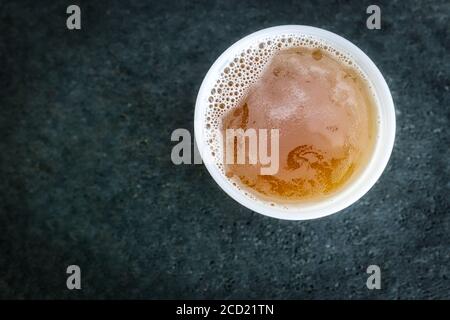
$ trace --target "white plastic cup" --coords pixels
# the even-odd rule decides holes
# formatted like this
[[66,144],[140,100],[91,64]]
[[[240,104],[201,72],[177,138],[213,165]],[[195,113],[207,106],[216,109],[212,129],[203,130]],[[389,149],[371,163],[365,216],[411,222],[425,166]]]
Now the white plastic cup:
[[[353,43],[334,33],[319,28],[299,25],[286,25],[264,29],[246,36],[229,47],[213,64],[204,78],[196,100],[194,126],[196,142],[204,163],[209,172],[216,182],[228,195],[247,208],[264,215],[276,218],[290,220],[306,220],[318,218],[333,214],[353,204],[369,191],[379,178],[388,163],[394,144],[396,125],[394,104],[387,83],[379,70],[369,57]],[[329,44],[335,49],[352,57],[352,61],[366,74],[374,92],[378,116],[378,136],[372,156],[368,163],[350,183],[332,197],[312,203],[300,203],[287,206],[273,206],[263,201],[258,201],[247,196],[235,186],[230,181],[217,166],[215,160],[211,154],[205,140],[206,109],[209,105],[208,100],[210,89],[222,71],[234,58],[238,54],[252,45],[268,38],[290,34],[302,36],[309,35],[322,40]]]

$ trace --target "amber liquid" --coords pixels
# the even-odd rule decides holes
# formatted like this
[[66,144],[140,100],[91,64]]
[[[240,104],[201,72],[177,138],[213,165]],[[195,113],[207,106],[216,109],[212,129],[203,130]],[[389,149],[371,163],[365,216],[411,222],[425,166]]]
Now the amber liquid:
[[376,110],[372,93],[365,79],[353,68],[322,50],[301,47],[282,50],[275,55],[257,82],[250,87],[247,95],[236,107],[228,111],[222,120],[222,134],[227,129],[279,129],[280,136],[279,147],[279,171],[273,175],[260,175],[260,164],[225,164],[226,175],[245,189],[266,200],[277,202],[294,202],[310,200],[319,200],[334,194],[354,179],[369,160],[374,148],[377,130]]

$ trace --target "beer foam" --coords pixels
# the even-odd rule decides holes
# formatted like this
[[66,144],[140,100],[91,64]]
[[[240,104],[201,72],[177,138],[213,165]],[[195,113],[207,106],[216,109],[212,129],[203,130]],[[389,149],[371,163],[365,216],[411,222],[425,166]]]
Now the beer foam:
[[[258,81],[275,54],[282,50],[299,47],[314,49],[321,49],[313,53],[313,58],[321,59],[321,51],[326,52],[335,59],[359,73],[362,79],[366,80],[369,89],[372,89],[367,77],[348,54],[336,50],[333,46],[321,39],[308,35],[286,34],[264,39],[250,45],[236,54],[216,76],[209,89],[210,94],[207,98],[207,105],[205,119],[205,140],[210,152],[214,159],[216,165],[223,175],[226,176],[223,161],[223,143],[221,130],[222,120],[228,111],[238,106],[247,95],[250,88]],[[285,109],[274,111],[274,118],[283,118],[290,117],[297,112],[294,108],[287,106]],[[300,100],[304,94],[299,87],[294,93]],[[230,176],[226,178],[237,188],[242,189]],[[244,189],[244,194],[256,200],[256,197]],[[314,72],[320,75],[327,71],[317,68]],[[269,203],[275,206],[276,203]]]

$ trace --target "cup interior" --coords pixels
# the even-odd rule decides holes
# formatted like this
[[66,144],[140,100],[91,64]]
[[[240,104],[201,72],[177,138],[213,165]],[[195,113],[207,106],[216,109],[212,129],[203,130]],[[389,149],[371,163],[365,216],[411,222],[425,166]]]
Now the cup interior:
[[[354,44],[338,35],[322,29],[308,26],[294,25],[287,25],[264,29],[249,35],[238,41],[231,46],[214,62],[203,81],[196,100],[194,125],[196,142],[206,168],[216,182],[228,195],[247,208],[264,215],[276,218],[290,220],[308,220],[326,216],[337,212],[351,205],[367,193],[380,177],[389,160],[393,147],[395,136],[395,110],[391,94],[387,84],[380,71],[368,56]],[[366,76],[373,90],[378,119],[377,138],[371,158],[361,172],[341,190],[331,197],[320,201],[309,203],[303,203],[275,206],[263,201],[258,201],[246,195],[235,186],[231,182],[218,167],[216,161],[211,154],[205,140],[206,136],[205,130],[206,112],[211,85],[223,69],[227,65],[234,59],[237,54],[251,45],[268,38],[287,34],[311,36],[322,40],[340,52],[344,53],[352,59]]]

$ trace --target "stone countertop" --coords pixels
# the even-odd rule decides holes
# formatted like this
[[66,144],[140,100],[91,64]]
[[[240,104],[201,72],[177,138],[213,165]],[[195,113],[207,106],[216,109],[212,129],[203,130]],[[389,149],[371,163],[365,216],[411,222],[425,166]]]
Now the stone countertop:
[[[448,1],[377,1],[382,11],[382,30],[368,30],[365,26],[367,1],[135,1],[78,1],[82,14],[82,30],[69,32],[66,27],[66,4],[62,2],[23,1],[0,4],[1,96],[0,101],[0,298],[318,298],[331,299],[450,298],[449,111],[449,25],[450,5]],[[392,91],[397,113],[397,136],[391,160],[380,180],[360,201],[338,214],[317,220],[300,222],[282,221],[262,216],[239,205],[219,188],[202,165],[173,165],[170,159],[172,131],[177,128],[193,129],[194,102],[203,77],[216,58],[231,44],[246,35],[263,28],[283,24],[305,24],[323,28],[339,34],[353,42],[369,55],[382,71]],[[80,265],[82,272],[82,291],[69,291],[66,287],[66,267],[72,264]],[[382,290],[366,289],[366,268],[373,264],[380,266],[382,274]]]

